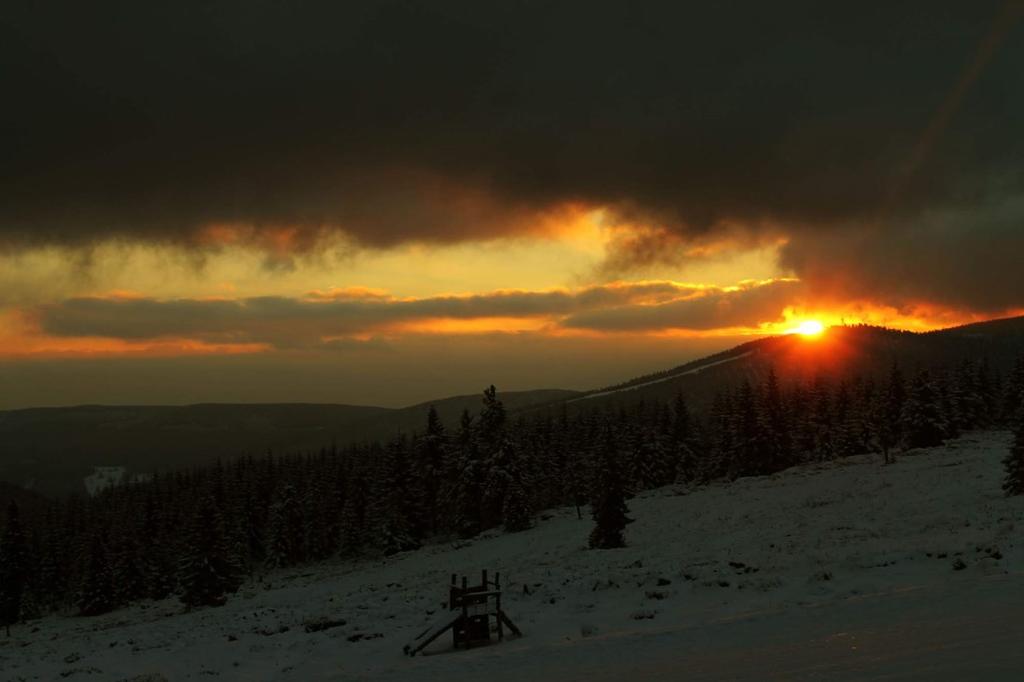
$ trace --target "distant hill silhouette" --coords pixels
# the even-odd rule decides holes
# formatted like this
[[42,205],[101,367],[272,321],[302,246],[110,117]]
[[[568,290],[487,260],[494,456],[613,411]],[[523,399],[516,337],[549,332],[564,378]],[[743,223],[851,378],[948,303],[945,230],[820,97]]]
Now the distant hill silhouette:
[[[157,470],[183,468],[239,455],[314,450],[333,444],[383,439],[401,431],[410,432],[425,423],[429,405],[434,404],[445,422],[455,423],[464,408],[477,412],[481,396],[475,394],[447,398],[399,409],[331,404],[200,404],[184,406],[87,406],[0,411],[0,479],[49,494],[84,490],[83,479],[97,466],[125,466],[130,473],[147,473]],[[541,390],[503,393],[502,398],[511,410],[562,399],[576,393],[572,391]]]
[[[481,405],[479,393],[445,398],[399,409],[331,404],[202,404],[186,406],[88,406],[0,411],[0,479],[50,494],[84,489],[81,481],[96,465],[124,465],[131,474],[182,468],[240,455],[314,450],[331,445],[385,439],[397,433],[411,433],[423,427],[430,404],[435,406],[444,424],[454,428],[464,408],[475,414]],[[773,368],[783,382],[823,375],[839,378],[845,374],[882,375],[896,362],[907,371],[958,362],[965,358],[987,361],[994,369],[1006,370],[1024,350],[1024,316],[979,323],[927,333],[914,333],[868,326],[834,327],[818,339],[791,335],[761,338],[711,356],[605,388],[583,393],[556,389],[500,393],[508,412],[565,411],[572,413],[598,406],[624,406],[640,401],[663,401],[681,391],[694,411],[706,408],[715,394],[746,379],[757,383]]]
[[708,405],[716,393],[748,379],[753,383],[761,381],[772,368],[783,381],[812,378],[819,375],[837,378],[847,375],[885,375],[895,362],[906,370],[946,365],[968,358],[987,361],[994,369],[1007,370],[1024,351],[1024,317],[1017,317],[922,333],[916,333],[864,325],[830,328],[820,337],[808,338],[795,334],[762,338],[677,367],[569,398],[564,405],[571,412],[600,405],[627,405],[642,400],[665,400],[679,392],[684,394],[692,408],[700,409]]

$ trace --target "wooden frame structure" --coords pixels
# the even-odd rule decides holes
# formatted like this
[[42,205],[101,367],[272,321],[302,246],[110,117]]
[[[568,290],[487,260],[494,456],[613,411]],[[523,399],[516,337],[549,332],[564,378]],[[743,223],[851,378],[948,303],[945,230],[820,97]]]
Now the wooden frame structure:
[[449,630],[453,631],[453,648],[465,648],[489,643],[491,639],[491,619],[494,619],[498,642],[504,639],[506,626],[516,636],[523,635],[501,607],[501,595],[500,574],[496,572],[493,580],[489,580],[486,568],[481,574],[481,584],[469,585],[465,575],[458,581],[456,574],[452,574],[449,592],[448,613],[421,633],[404,648],[405,653],[412,657]]

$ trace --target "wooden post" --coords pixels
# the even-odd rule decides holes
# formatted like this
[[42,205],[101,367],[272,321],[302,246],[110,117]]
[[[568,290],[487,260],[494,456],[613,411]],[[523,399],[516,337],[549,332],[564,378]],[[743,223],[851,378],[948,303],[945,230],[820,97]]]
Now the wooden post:
[[500,572],[495,572],[494,581],[494,587],[496,592],[495,601],[495,616],[497,627],[498,640],[503,642],[504,634],[504,625],[501,616],[501,599],[500,576]]

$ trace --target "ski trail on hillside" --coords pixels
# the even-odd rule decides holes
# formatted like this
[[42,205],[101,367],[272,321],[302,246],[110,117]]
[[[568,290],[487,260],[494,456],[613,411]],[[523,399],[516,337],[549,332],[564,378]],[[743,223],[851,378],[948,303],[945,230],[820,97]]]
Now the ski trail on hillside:
[[660,383],[672,380],[683,376],[697,374],[706,369],[746,357],[750,355],[754,351],[748,351],[739,355],[705,364],[695,368],[681,372],[665,377],[626,387],[604,391],[583,396],[566,401],[568,403],[610,395],[633,390]]

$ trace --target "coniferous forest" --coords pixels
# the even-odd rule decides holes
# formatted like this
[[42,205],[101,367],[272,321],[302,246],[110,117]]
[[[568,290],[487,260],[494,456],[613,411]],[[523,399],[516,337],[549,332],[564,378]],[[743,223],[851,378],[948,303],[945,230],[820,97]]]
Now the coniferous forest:
[[[28,516],[11,505],[0,541],[0,626],[46,612],[97,615],[138,600],[178,596],[186,607],[221,604],[248,579],[264,577],[268,571],[338,557],[384,556],[417,549],[423,542],[471,538],[485,531],[519,532],[529,528],[542,509],[574,505],[581,517],[589,510],[596,524],[580,531],[595,549],[628,543],[628,498],[639,491],[674,484],[684,488],[737,477],[770,475],[794,465],[876,452],[889,464],[900,450],[937,445],[969,429],[1012,426],[1024,406],[1024,360],[1003,377],[983,363],[966,361],[945,370],[906,374],[895,365],[886,376],[790,383],[770,372],[760,384],[745,382],[717,396],[705,414],[692,414],[683,395],[662,403],[639,402],[615,409],[537,411],[526,415],[508,415],[493,386],[484,391],[478,414],[464,413],[455,428],[446,428],[432,408],[421,433],[397,435],[388,442],[325,448],[317,452],[289,454],[269,453],[224,460],[212,466],[156,474],[149,480],[116,485],[93,497],[70,496]],[[1021,441],[1024,431],[1018,427],[1016,448],[1006,459],[1008,495],[1022,492]]]

